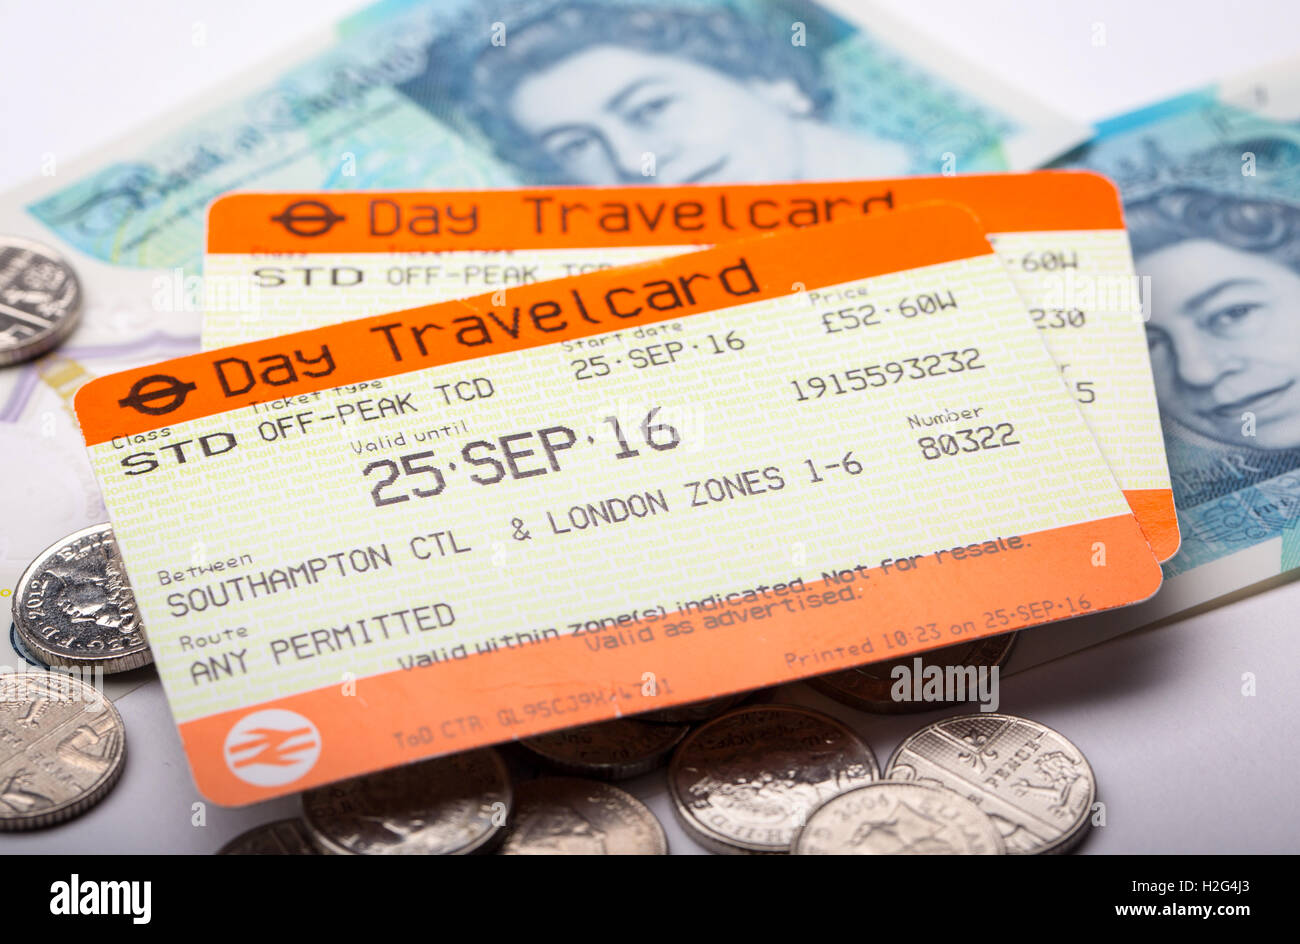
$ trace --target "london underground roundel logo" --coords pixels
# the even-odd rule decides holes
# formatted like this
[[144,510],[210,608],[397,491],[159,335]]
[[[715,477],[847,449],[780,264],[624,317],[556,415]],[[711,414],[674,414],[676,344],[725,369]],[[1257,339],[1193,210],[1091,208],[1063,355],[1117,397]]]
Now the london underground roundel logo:
[[288,232],[300,237],[313,238],[326,234],[338,223],[346,221],[346,217],[335,212],[328,204],[314,200],[296,201],[289,205],[278,215],[270,217],[271,221],[281,224]]
[[322,741],[316,726],[303,715],[284,709],[264,709],[244,716],[231,729],[224,743],[224,755],[228,767],[236,777],[254,786],[269,787],[287,785],[304,776],[314,765],[320,756]]

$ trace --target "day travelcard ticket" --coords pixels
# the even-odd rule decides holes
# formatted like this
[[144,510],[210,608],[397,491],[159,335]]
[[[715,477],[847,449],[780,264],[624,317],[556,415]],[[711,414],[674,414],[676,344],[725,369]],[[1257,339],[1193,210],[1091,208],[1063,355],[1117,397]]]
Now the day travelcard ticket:
[[[1117,191],[1108,179],[1085,171],[765,185],[382,193],[231,194],[210,207],[203,333],[205,348],[218,347],[371,314],[489,291],[506,292],[517,285],[645,260],[768,231],[882,213],[936,199],[962,203],[979,215],[1160,561],[1173,556],[1180,540],[1135,272]],[[862,313],[850,305],[835,317],[847,329]],[[605,353],[592,353],[589,370],[604,370]]]
[[644,264],[511,288],[503,305],[490,294],[326,326],[181,358],[92,380],[77,394],[76,409],[198,789],[215,803],[243,804],[431,756],[795,679],[1147,599],[1160,584],[1161,570],[1010,279],[974,217],[959,206],[936,204],[744,240]]

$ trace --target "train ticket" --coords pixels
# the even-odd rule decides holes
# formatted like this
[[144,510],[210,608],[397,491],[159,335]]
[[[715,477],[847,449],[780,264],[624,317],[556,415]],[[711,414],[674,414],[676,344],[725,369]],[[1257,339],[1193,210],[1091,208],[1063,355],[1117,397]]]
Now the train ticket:
[[[880,213],[934,199],[963,203],[980,217],[1151,544],[1161,562],[1173,556],[1179,545],[1179,532],[1142,315],[1143,293],[1135,273],[1118,193],[1109,180],[1091,172],[1045,172],[768,185],[380,193],[231,194],[210,206],[206,270],[209,292],[203,320],[204,346],[210,348],[480,292],[507,292],[515,286],[663,256],[748,235]],[[602,355],[596,354],[592,370],[601,369]]]
[[794,679],[1140,601],[1156,591],[1162,572],[1004,268],[972,214],[952,204],[932,205],[737,241],[667,259],[511,288],[504,304],[486,294],[237,345],[95,379],[80,389],[75,406],[198,789],[217,804],[239,805],[409,761]]

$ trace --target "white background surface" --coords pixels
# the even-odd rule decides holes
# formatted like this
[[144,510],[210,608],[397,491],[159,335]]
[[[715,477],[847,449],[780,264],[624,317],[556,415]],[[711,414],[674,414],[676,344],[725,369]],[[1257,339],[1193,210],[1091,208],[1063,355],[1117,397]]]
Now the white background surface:
[[[1162,628],[1143,631],[1003,680],[1001,709],[1044,721],[1074,741],[1092,762],[1107,809],[1107,825],[1088,838],[1084,852],[1300,852],[1300,751],[1295,746],[1300,703],[1300,581]],[[231,0],[183,3],[152,0],[5,2],[0,3],[0,190],[37,175],[45,154],[65,162],[275,54],[357,6],[344,0]],[[888,7],[1074,118],[1090,122],[1207,83],[1215,78],[1300,52],[1300,3],[1249,3],[998,0],[880,0]],[[194,791],[160,687],[154,682],[118,702],[129,731],[129,757],[123,781],[101,805],[71,824],[32,834],[0,834],[0,852],[211,852],[245,828],[297,812],[295,798],[230,812],[208,805],[206,827],[191,826]],[[937,715],[870,717],[808,692],[799,699],[843,718],[866,736],[883,765],[900,739]],[[653,799],[675,852],[697,850],[667,813],[663,773],[658,771],[631,783],[637,793]],[[1242,674],[1256,675],[1257,695],[1242,696]],[[204,45],[192,42],[199,27],[205,31]],[[1100,26],[1106,45],[1093,45]]]

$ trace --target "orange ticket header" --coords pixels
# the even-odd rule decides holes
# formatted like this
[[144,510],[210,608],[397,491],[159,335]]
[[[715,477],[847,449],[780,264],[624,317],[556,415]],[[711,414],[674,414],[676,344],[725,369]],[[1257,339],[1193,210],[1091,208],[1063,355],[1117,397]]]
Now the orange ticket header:
[[779,230],[880,215],[930,201],[949,201],[969,206],[989,233],[1124,228],[1121,204],[1115,185],[1096,173],[1076,171],[1041,171],[1022,173],[748,185],[387,192],[236,193],[220,197],[208,208],[208,253],[351,253],[715,244]]
[[513,288],[500,292],[355,320],[197,354],[97,378],[79,390],[75,408],[88,446],[260,403],[421,369],[644,325],[882,275],[992,253],[979,222],[963,206],[932,203],[880,217],[861,217],[844,223],[759,236],[662,260]]

